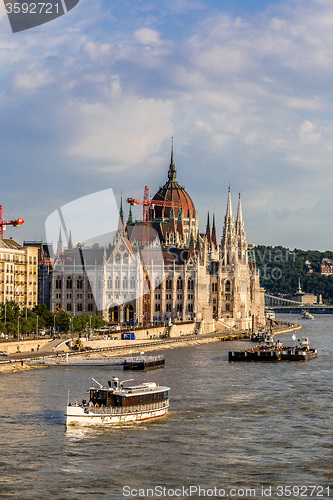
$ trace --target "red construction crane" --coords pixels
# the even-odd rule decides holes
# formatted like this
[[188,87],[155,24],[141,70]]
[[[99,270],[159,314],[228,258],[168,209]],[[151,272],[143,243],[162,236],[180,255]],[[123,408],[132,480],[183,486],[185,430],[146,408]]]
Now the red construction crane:
[[3,207],[4,206],[0,205],[0,236],[2,240],[3,236],[4,226],[13,225],[11,226],[17,227],[24,223],[24,220],[20,218],[21,219],[13,219],[6,221],[3,220]]
[[142,254],[143,260],[143,266],[146,283],[148,291],[143,296],[143,323],[146,328],[149,323],[150,301],[150,293],[149,264],[149,211],[150,207],[158,206],[173,207],[177,208],[183,206],[179,203],[176,203],[172,201],[168,201],[152,199],[150,198],[149,193],[150,188],[145,185],[143,200],[132,198],[127,198],[128,203],[133,206],[138,204],[143,205],[143,250]]

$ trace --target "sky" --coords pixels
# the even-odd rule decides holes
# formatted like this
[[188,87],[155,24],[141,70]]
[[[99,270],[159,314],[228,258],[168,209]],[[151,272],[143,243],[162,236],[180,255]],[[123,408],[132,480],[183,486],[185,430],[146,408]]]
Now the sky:
[[[235,213],[240,191],[248,243],[333,251],[332,219],[333,204],[333,0],[290,0],[286,1],[240,0],[80,0],[77,6],[63,16],[46,24],[13,34],[3,5],[0,1],[0,135],[1,165],[0,202],[5,208],[5,218],[24,218],[26,223],[19,228],[8,227],[4,236],[20,241],[45,239],[45,221],[50,214],[76,199],[111,188],[119,205],[120,197],[140,197],[144,186],[149,185],[153,193],[167,181],[172,136],[178,182],[185,186],[198,211],[201,231],[205,230],[208,211],[216,216],[218,239],[222,233],[229,184]],[[134,216],[142,219],[142,209],[135,207]],[[124,201],[125,216],[129,208]]]

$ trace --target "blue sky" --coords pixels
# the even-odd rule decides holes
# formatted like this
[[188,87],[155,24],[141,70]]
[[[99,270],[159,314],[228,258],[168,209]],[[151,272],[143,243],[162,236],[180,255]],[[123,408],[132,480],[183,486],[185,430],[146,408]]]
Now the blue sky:
[[[218,233],[221,237],[228,187],[230,183],[235,212],[239,191],[242,197],[248,242],[318,250],[333,249],[332,223],[333,205],[333,133],[332,104],[333,58],[333,4],[331,0],[247,1],[215,0],[81,0],[77,7],[64,16],[37,28],[12,34],[1,2],[0,19],[0,106],[1,190],[0,202],[12,216],[25,218],[26,223],[20,228],[9,228],[5,234],[19,241],[44,238],[44,221],[51,212],[77,198],[111,187],[119,203],[121,191],[124,197],[135,197],[146,183],[155,190],[166,181],[172,135],[179,182],[187,188],[199,213],[201,230],[204,230],[208,210],[216,215]],[[136,207],[135,216],[140,219],[142,213]]]

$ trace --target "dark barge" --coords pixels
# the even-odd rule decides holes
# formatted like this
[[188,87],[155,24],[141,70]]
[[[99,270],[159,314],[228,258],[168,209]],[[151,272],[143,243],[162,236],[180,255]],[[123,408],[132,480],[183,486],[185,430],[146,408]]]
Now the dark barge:
[[308,337],[298,341],[300,344],[293,346],[285,346],[279,341],[274,340],[273,336],[269,336],[259,345],[251,349],[236,351],[229,351],[228,358],[229,361],[259,361],[263,362],[268,361],[270,362],[275,361],[306,361],[317,357],[317,350],[310,347]]
[[165,359],[163,355],[151,356],[147,356],[139,355],[141,356],[127,358],[122,364],[124,370],[143,370],[141,371],[164,367],[165,363]]

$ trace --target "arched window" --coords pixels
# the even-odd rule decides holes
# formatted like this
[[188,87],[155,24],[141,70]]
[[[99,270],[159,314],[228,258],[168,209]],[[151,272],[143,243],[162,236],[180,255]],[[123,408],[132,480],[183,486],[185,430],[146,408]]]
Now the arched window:
[[113,284],[112,277],[113,276],[109,276],[108,279],[107,285],[108,289],[112,289]]
[[121,254],[118,253],[115,258],[115,264],[121,264]]
[[123,278],[123,289],[127,289],[128,287],[128,280],[126,276]]
[[83,287],[83,281],[81,277],[78,277],[77,282],[77,289],[82,289]]
[[231,291],[231,284],[229,280],[228,279],[225,283],[225,290],[227,293]]
[[178,277],[177,282],[177,290],[182,290],[183,288],[183,282],[181,277]]
[[193,290],[194,288],[194,282],[192,278],[189,278],[188,281],[188,290]]
[[62,287],[62,281],[59,277],[57,280],[56,278],[56,289],[61,289]]
[[131,277],[130,282],[130,287],[131,289],[135,289],[136,283],[135,278],[133,277]]
[[71,289],[72,287],[72,278],[69,276],[68,275],[66,282],[66,287],[67,289]]
[[167,290],[171,290],[172,288],[172,280],[170,279],[166,279],[166,288]]
[[115,287],[116,289],[120,289],[120,279],[118,275],[115,280]]

